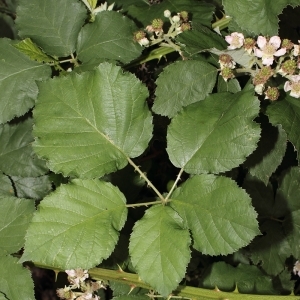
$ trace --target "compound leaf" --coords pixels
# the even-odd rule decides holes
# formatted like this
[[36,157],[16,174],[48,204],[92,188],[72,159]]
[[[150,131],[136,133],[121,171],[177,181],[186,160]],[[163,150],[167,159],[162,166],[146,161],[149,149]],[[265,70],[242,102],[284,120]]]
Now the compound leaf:
[[47,54],[60,57],[64,57],[69,55],[75,51],[75,45],[80,30],[87,16],[87,11],[84,5],[81,1],[67,0],[62,1],[58,0],[33,0],[29,1],[25,0],[20,0],[17,10],[17,16],[16,23],[19,30],[19,35],[23,38],[31,38],[33,42],[42,48]]
[[67,176],[76,176],[84,178],[95,178],[125,167],[127,163],[127,157],[137,157],[146,149],[152,136],[152,117],[145,100],[148,94],[146,87],[131,74],[122,72],[121,68],[108,63],[103,63],[96,70],[79,74],[71,74],[67,76],[53,79],[39,85],[40,91],[37,103],[34,112],[35,125],[34,132],[36,139],[34,146],[35,151],[41,156],[49,160],[49,167],[57,173],[61,172]]
[[298,161],[300,157],[300,136],[298,133],[298,129],[300,125],[300,102],[295,98],[288,95],[281,101],[271,103],[267,108],[267,113],[268,117],[273,126],[281,125],[284,131],[286,132],[288,140],[293,144],[297,151]]
[[181,187],[174,191],[170,205],[183,219],[188,225],[192,233],[194,243],[193,247],[204,254],[213,255],[224,255],[232,253],[244,246],[248,245],[253,238],[259,233],[257,220],[256,219],[257,215],[254,209],[251,205],[251,200],[247,193],[242,189],[238,187],[234,181],[226,177],[220,177],[213,175],[201,174],[203,175],[196,175],[185,182]]
[[260,135],[260,130],[259,125],[252,121],[259,114],[259,101],[253,95],[253,91],[241,92],[235,94],[227,93],[221,93],[209,95],[206,99],[190,105],[179,114],[173,118],[168,128],[167,140],[168,144],[167,151],[171,161],[176,167],[182,168],[187,172],[191,174],[208,173],[218,173],[227,171],[237,166],[245,161],[246,157],[252,153],[256,148]]
[[134,23],[128,18],[114,11],[104,11],[97,15],[94,22],[86,25],[81,30],[78,38],[77,47],[78,58],[84,63],[87,63],[91,60],[96,61],[99,63],[107,59],[116,60],[126,64],[140,55],[143,49],[133,38],[134,34],[138,29]]
[[32,146],[33,139],[32,132],[32,128],[33,124],[32,119],[27,119],[27,120],[16,125],[12,125],[8,124],[0,125],[0,169],[5,173],[12,176],[29,177],[34,177],[45,174],[48,170],[44,161],[38,158],[34,152]]
[[160,205],[149,208],[143,218],[135,224],[130,240],[129,249],[133,265],[137,271],[142,280],[148,283],[163,296],[169,295],[178,285],[185,273],[187,265],[190,259],[190,252],[189,247],[191,242],[189,233],[180,216],[170,207]]
[[0,292],[6,296],[2,299],[7,299],[11,300],[20,299],[28,300],[35,299],[34,292],[34,286],[33,281],[31,277],[30,271],[18,263],[18,259],[13,257],[4,255],[1,252],[0,257]]
[[69,184],[60,186],[57,190],[43,199],[40,204],[33,218],[26,235],[25,250],[21,260],[23,262],[29,260],[35,260],[44,264],[64,269],[85,268],[90,268],[98,264],[109,256],[112,252],[118,240],[119,233],[125,222],[127,215],[127,210],[125,204],[126,199],[118,189],[109,183],[98,180],[84,180],[76,179]]
[[20,116],[26,113],[31,108],[34,106],[35,101],[38,91],[36,81],[40,80],[44,80],[50,77],[51,73],[51,69],[49,66],[41,64],[32,60],[24,54],[19,51],[12,45],[15,43],[7,39],[0,39],[0,88],[1,92],[0,95],[0,103],[1,107],[0,114],[0,124],[11,120],[16,116]]
[[179,61],[181,62],[174,63],[166,67],[157,80],[156,98],[153,107],[153,111],[158,114],[165,116],[172,117],[185,106],[204,99],[212,90],[216,81],[217,69],[208,63],[200,61]]
[[[292,0],[280,0],[276,1],[268,0],[259,0],[255,1],[247,0],[238,3],[234,0],[223,0],[223,5],[225,10],[225,14],[231,16],[241,28],[252,32],[256,35],[262,34],[263,35],[270,36],[277,35],[279,27],[278,24],[279,20],[278,15],[282,13],[283,8],[289,5],[299,5],[299,2]],[[248,15],[249,16],[256,16],[253,18],[244,18]]]
[[23,246],[25,234],[32,217],[32,215],[35,209],[35,205],[34,201],[30,200],[23,199],[17,198],[12,196],[0,195],[0,238],[1,242],[0,246],[0,250],[5,251],[8,253],[13,253],[18,251]]

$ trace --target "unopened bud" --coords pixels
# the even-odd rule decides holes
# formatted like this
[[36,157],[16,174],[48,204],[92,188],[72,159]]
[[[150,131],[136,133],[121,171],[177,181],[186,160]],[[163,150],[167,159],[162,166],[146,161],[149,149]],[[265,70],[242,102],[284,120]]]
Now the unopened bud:
[[171,12],[169,10],[165,10],[164,12],[164,16],[167,18],[169,18],[171,16]]
[[176,15],[172,17],[173,22],[178,23],[180,21],[180,17],[177,15]]

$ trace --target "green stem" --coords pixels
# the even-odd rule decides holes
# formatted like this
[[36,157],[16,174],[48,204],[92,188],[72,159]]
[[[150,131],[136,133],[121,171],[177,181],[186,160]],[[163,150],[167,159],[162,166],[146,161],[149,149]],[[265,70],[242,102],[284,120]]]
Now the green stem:
[[127,158],[127,159],[130,165],[132,165],[136,171],[140,174],[141,178],[142,178],[147,182],[148,186],[152,188],[153,190],[161,200],[164,204],[165,200],[164,197],[162,195],[151,182],[147,177],[133,161],[128,157]]
[[178,183],[178,181],[179,181],[184,170],[182,169],[184,168],[182,168],[177,176],[177,177],[171,189],[165,199],[166,203],[167,201],[172,194]]
[[127,204],[126,207],[129,208],[133,208],[143,206],[147,206],[151,205],[162,204],[162,201],[154,201],[150,202],[139,203],[131,204]]
[[212,29],[219,28],[219,30],[221,30],[227,27],[228,27],[228,25],[232,19],[231,17],[223,15],[225,16],[221,19],[217,21],[212,24]]
[[[232,292],[223,292],[216,289],[212,290],[200,288],[185,286],[180,285],[176,290],[174,290],[170,298],[171,300],[175,295],[174,299],[179,298],[185,299],[202,300],[226,300],[224,299],[233,300],[299,300],[299,296],[288,295],[288,296],[267,295],[263,295],[241,294],[236,291]],[[121,283],[126,284],[132,287],[138,287],[150,290],[154,289],[148,284],[142,281],[137,274],[128,273],[121,270],[113,270],[98,268],[91,268],[89,272],[90,277],[95,280],[104,280],[113,281]],[[41,268],[50,269],[56,272],[64,272],[64,270],[56,268],[51,267],[40,263],[34,263],[35,266]]]

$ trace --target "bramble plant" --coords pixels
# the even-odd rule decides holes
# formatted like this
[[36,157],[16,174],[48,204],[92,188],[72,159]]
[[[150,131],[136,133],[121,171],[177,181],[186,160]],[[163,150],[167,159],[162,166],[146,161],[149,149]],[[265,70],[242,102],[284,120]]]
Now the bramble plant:
[[300,269],[300,204],[299,199],[300,169],[298,165],[300,113],[300,46],[297,36],[286,37],[279,34],[278,17],[288,5],[290,9],[300,6],[300,0],[270,1],[206,1],[184,0],[142,1],[137,0],[100,2],[96,0],[0,0],[0,18],[10,29],[10,38],[0,38],[0,127],[0,181],[0,300],[35,299],[33,282],[28,267],[33,266],[68,273],[69,285],[58,287],[57,294],[60,299],[100,299],[100,291],[109,286],[115,300],[154,299],[274,299],[285,300],[297,298]]

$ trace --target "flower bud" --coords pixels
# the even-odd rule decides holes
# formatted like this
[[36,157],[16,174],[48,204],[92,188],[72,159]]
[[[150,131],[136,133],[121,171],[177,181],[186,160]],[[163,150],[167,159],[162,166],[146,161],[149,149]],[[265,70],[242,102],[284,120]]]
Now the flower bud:
[[176,15],[172,17],[173,22],[178,23],[180,21],[180,17],[177,15]]
[[169,10],[165,10],[164,12],[164,16],[167,18],[169,18],[171,16],[171,12]]

